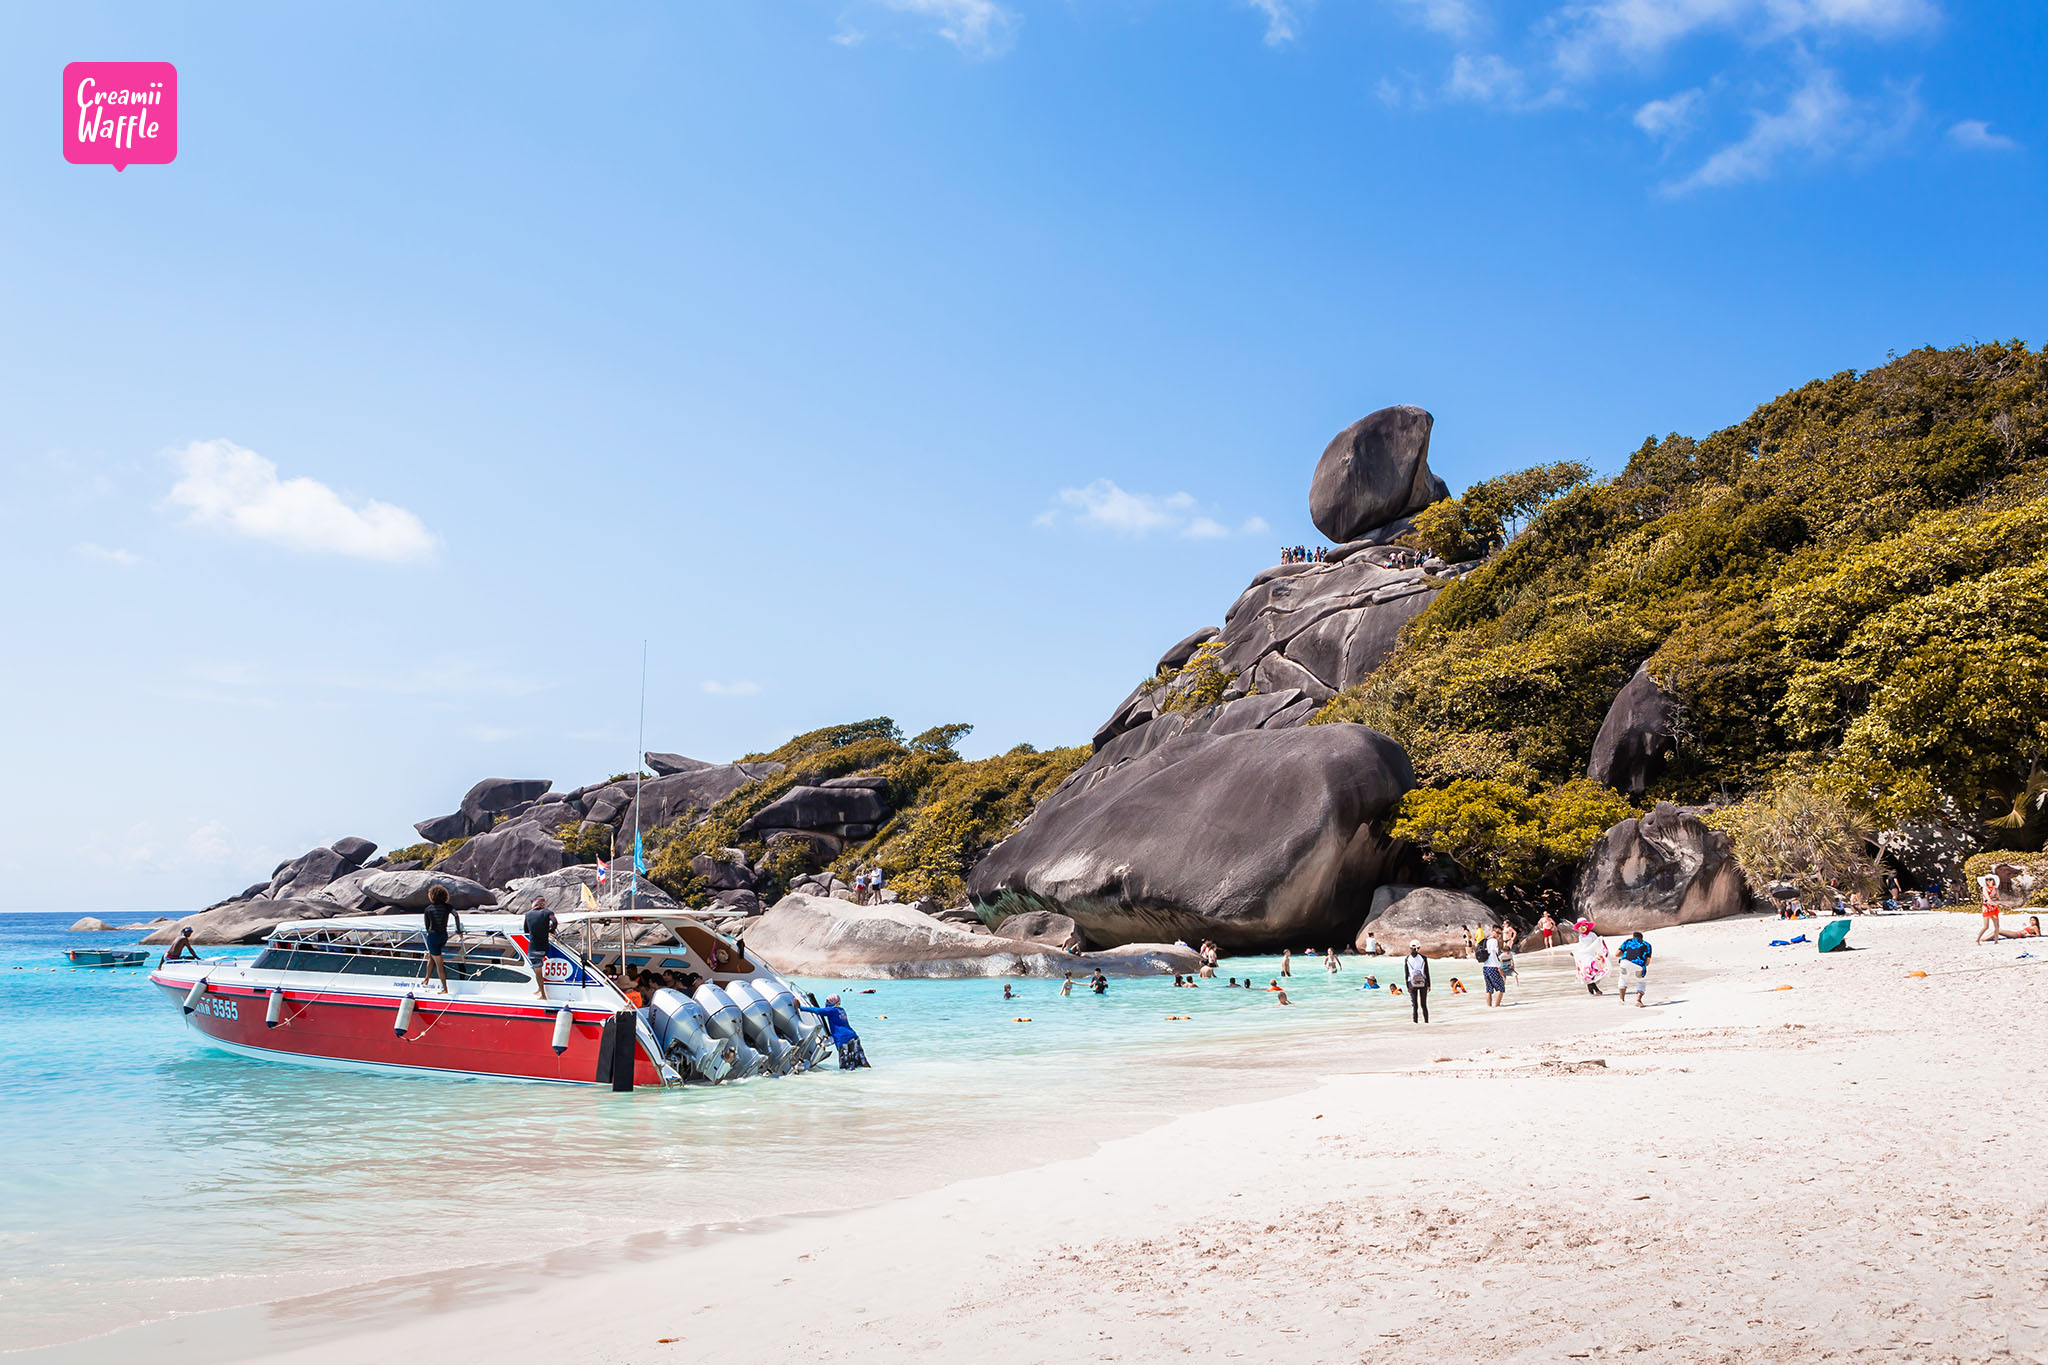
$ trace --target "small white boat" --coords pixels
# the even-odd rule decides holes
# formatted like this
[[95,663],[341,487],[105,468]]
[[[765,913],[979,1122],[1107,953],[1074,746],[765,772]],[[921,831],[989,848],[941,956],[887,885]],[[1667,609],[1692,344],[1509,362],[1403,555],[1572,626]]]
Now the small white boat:
[[[187,1023],[215,1045],[249,1056],[341,1068],[632,1087],[785,1075],[811,1069],[831,1051],[830,1034],[816,1016],[804,1013],[791,983],[686,913],[618,909],[566,914],[537,962],[519,916],[490,913],[463,914],[443,953],[449,988],[445,994],[428,977],[424,921],[420,915],[378,915],[281,924],[252,963],[180,958],[157,967],[150,980],[182,1008]],[[636,1009],[621,983],[642,971],[662,973],[686,988],[664,987]]]

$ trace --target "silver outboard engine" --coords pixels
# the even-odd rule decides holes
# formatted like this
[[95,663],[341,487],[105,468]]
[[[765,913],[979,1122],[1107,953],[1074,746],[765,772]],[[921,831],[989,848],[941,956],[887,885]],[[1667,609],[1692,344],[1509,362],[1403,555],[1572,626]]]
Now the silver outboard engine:
[[767,1058],[767,1069],[777,1075],[787,1074],[798,1060],[792,1046],[778,1033],[773,1008],[748,981],[730,981],[723,988],[725,993],[741,1011],[743,1029],[748,1041]]
[[794,988],[779,977],[765,975],[754,979],[748,984],[767,1001],[779,1031],[795,1046],[802,1070],[814,1067],[828,1055],[832,1048],[830,1033],[818,1017],[802,1013]]
[[649,1008],[649,1019],[663,1053],[678,1070],[687,1069],[703,1080],[714,1083],[723,1079],[732,1070],[721,1041],[709,1031],[707,1011],[695,1001],[676,990],[665,988],[655,992]]
[[736,1079],[752,1076],[759,1071],[764,1059],[748,1045],[744,1033],[744,1020],[740,1007],[717,986],[707,982],[698,986],[693,999],[706,1013],[704,1028],[732,1057],[731,1078]]

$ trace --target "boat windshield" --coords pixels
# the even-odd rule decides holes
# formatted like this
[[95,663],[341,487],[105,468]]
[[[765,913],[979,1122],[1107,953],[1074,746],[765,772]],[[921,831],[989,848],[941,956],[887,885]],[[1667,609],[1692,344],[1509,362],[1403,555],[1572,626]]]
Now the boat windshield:
[[[427,973],[425,939],[422,930],[335,930],[311,930],[273,939],[252,965],[255,969],[375,977],[418,978]],[[532,982],[531,973],[516,946],[500,933],[465,933],[451,936],[443,958],[449,980],[516,983]]]

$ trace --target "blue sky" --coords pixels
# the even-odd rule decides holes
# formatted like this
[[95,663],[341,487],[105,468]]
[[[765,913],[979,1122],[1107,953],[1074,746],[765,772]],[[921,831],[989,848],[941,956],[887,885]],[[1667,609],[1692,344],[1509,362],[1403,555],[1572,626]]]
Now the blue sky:
[[[1221,614],[1282,541],[1308,540],[1307,477],[1329,436],[1374,407],[1419,402],[1437,415],[1433,463],[1455,489],[1495,471],[1570,456],[1612,471],[1648,433],[1710,431],[1787,387],[1919,345],[2042,334],[2043,7],[1932,0],[1176,0],[721,0],[580,11],[555,5],[64,6],[14,14],[0,64],[0,616],[11,664],[0,677],[0,909],[189,909],[259,879],[280,859],[351,833],[395,844],[486,774],[585,782],[629,766],[645,638],[648,745],[726,759],[819,724],[890,713],[908,728],[968,720],[971,752],[1084,741],[1166,644]],[[180,157],[118,173],[61,159],[59,73],[72,60],[171,60],[180,70]]]

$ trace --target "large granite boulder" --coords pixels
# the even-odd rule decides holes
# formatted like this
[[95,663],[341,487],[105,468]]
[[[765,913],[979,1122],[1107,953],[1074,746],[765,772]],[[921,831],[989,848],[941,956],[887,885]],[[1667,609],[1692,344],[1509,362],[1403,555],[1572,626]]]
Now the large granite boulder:
[[571,861],[561,840],[537,825],[515,822],[472,838],[436,866],[438,871],[471,880],[487,887],[504,887],[515,879],[535,876],[567,866]]
[[337,878],[354,869],[355,865],[333,848],[315,848],[296,859],[290,860],[278,870],[264,893],[266,898],[285,899],[308,896],[320,890]]
[[755,875],[748,865],[744,851],[736,848],[725,848],[695,855],[690,864],[692,873],[705,879],[708,888],[714,892],[730,890],[753,889],[756,884]]
[[637,788],[637,807],[634,802],[635,789],[632,783],[622,784],[629,800],[615,823],[623,830],[639,829],[644,833],[695,813],[700,816],[717,803],[755,780],[762,765],[726,764],[687,770],[645,781]]
[[330,846],[349,868],[359,867],[368,860],[378,847],[373,841],[354,836],[350,836],[336,841]]
[[1675,742],[1676,701],[1655,682],[1644,663],[1613,699],[1595,739],[1587,770],[1588,778],[1630,795],[1642,796],[1663,771]]
[[114,931],[115,927],[95,917],[88,916],[77,920],[69,926],[69,932],[107,932]]
[[1356,936],[1355,948],[1363,952],[1368,931],[1389,955],[1405,954],[1411,942],[1419,943],[1424,956],[1469,956],[1472,949],[1467,927],[1480,924],[1497,930],[1502,918],[1481,900],[1466,893],[1432,886],[1386,885],[1374,892],[1368,917]]
[[1044,909],[1067,915],[1093,944],[1210,939],[1235,952],[1349,942],[1394,851],[1380,825],[1414,782],[1407,754],[1394,740],[1359,725],[1333,725],[1179,733],[1155,745],[1143,731],[1123,736],[1098,752],[972,871],[967,893],[985,920],[996,923],[1013,914]]
[[620,785],[607,785],[588,792],[583,797],[585,818],[588,822],[615,825],[632,804],[633,796],[631,788]]
[[491,829],[499,818],[514,815],[532,805],[552,787],[551,781],[544,779],[521,779],[489,778],[476,783],[463,798],[459,809],[468,823],[468,834],[480,834]]
[[1195,631],[1168,649],[1159,659],[1155,668],[1155,673],[1163,673],[1181,668],[1186,665],[1200,646],[1219,638],[1222,633],[1219,628],[1211,626]]
[[232,902],[161,925],[140,941],[147,945],[166,945],[174,942],[183,926],[192,926],[195,946],[262,943],[280,924],[296,921],[326,919],[351,912],[326,900],[261,899]]
[[1574,914],[1591,920],[1602,934],[1651,929],[1736,915],[1753,908],[1751,898],[1728,838],[1670,802],[1662,802],[1642,818],[1626,820],[1607,831],[1582,862],[1575,883]]
[[367,900],[373,905],[402,910],[420,910],[428,904],[432,888],[438,885],[447,891],[450,905],[457,910],[469,910],[494,904],[497,898],[489,889],[473,880],[436,869],[404,871],[383,870],[365,877],[361,884]]
[[1009,916],[994,928],[994,933],[1005,938],[1048,944],[1062,951],[1083,951],[1087,946],[1086,940],[1073,920],[1067,916],[1047,911],[1031,911]]
[[700,770],[716,766],[706,761],[694,759],[680,754],[649,752],[643,755],[648,768],[657,775],[671,775]]
[[1406,405],[1380,409],[1344,430],[1328,444],[1317,465],[1311,485],[1310,508],[1313,522],[1332,542],[1350,542],[1448,496],[1446,485],[1429,470],[1427,458],[1433,418],[1425,409]]
[[1189,973],[1199,970],[1199,958],[1192,951],[1163,944],[1134,944],[1114,952],[1072,954],[1044,944],[970,931],[941,921],[910,906],[887,904],[863,907],[832,899],[791,892],[746,928],[747,950],[780,971],[797,975],[851,978],[948,978],[1011,975],[1055,977],[1071,972],[1079,979],[1100,968],[1107,976],[1124,977]]
[[361,868],[343,875],[310,894],[312,898],[330,902],[352,911],[374,912],[384,904],[371,896],[367,888],[372,878],[388,874],[388,870],[379,868]]
[[415,823],[413,827],[425,842],[439,844],[455,838],[466,836],[470,831],[468,818],[459,811],[449,815],[434,817]]
[[742,836],[769,829],[833,831],[848,825],[877,825],[888,815],[888,809],[878,791],[868,786],[798,786],[790,789],[750,817],[739,829]]

